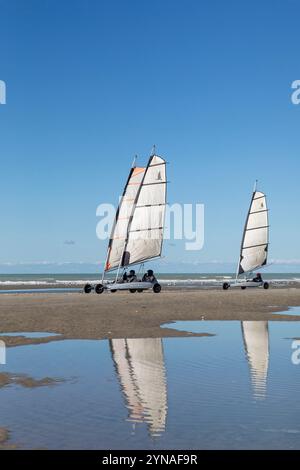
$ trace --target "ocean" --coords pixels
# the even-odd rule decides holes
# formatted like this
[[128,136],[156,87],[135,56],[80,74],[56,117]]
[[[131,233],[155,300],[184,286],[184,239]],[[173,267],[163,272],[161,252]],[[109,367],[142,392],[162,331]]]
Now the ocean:
[[[0,290],[18,289],[55,288],[81,288],[87,283],[96,283],[101,281],[101,273],[87,274],[60,274],[50,273],[48,274],[0,274]],[[162,286],[171,288],[174,287],[191,288],[195,287],[210,288],[221,286],[224,281],[233,281],[236,276],[232,273],[160,273],[155,274]],[[277,287],[292,286],[300,283],[300,273],[264,273],[263,278]],[[106,276],[106,280],[114,279],[114,276],[111,274]]]

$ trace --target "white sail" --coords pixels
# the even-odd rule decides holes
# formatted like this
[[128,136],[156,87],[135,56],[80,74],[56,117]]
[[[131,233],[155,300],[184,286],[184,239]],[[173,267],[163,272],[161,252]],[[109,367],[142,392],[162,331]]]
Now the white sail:
[[267,260],[269,240],[269,230],[268,213],[266,197],[264,193],[255,190],[252,197],[251,203],[246,222],[244,232],[241,248],[239,268],[238,273],[241,274],[249,272],[267,264]]
[[152,156],[149,161],[141,186],[133,216],[129,229],[128,238],[125,249],[124,258],[127,264],[134,264],[157,257],[161,255],[163,239],[164,222],[166,202],[166,162],[160,156]]
[[134,264],[154,258],[161,255],[163,239],[164,222],[166,202],[166,164],[165,160],[158,156],[154,155],[150,157],[147,168],[133,168],[129,176],[117,213],[109,244],[108,253],[105,271]]
[[246,354],[248,360],[254,393],[255,398],[264,398],[266,393],[268,371],[269,365],[269,340],[268,321],[244,321],[242,324],[242,330],[243,338]]
[[126,398],[127,406],[129,410],[129,420],[133,422],[147,422],[151,435],[157,435],[164,431],[166,423],[167,411],[167,392],[166,377],[163,353],[162,340],[158,338],[150,338],[148,339],[115,339],[110,341],[112,353],[123,392]]
[[139,191],[142,180],[143,180],[146,168],[141,167],[133,167],[130,172],[119,206],[116,215],[115,220],[110,239],[108,249],[107,259],[105,267],[105,272],[119,267],[123,254],[127,236],[129,222],[134,210],[137,194]]

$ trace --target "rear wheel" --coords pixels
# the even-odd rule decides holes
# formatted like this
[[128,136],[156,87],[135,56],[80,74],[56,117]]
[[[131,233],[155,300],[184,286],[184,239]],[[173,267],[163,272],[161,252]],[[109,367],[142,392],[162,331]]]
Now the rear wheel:
[[223,284],[223,290],[228,290],[230,288],[230,284],[226,282]]
[[154,284],[153,288],[153,292],[156,293],[160,293],[161,291],[161,285],[157,283],[155,284]]
[[111,289],[110,292],[112,293],[116,293],[117,291],[117,289]]
[[128,290],[132,293],[136,293],[136,289],[130,289]]
[[102,294],[104,290],[104,288],[102,284],[97,284],[95,287],[95,292],[98,294]]
[[138,294],[139,293],[142,293],[143,291],[143,289],[137,289]]
[[264,282],[264,285],[263,286],[265,290],[269,289],[270,286],[268,282]]
[[246,290],[246,286],[242,286],[241,288],[242,290]]
[[87,295],[88,294],[92,291],[92,286],[90,284],[86,284],[84,287],[84,291]]

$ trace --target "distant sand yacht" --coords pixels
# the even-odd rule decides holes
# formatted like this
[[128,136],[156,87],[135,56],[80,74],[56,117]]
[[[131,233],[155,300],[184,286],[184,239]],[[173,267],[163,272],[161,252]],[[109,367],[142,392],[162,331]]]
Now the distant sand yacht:
[[[267,201],[266,195],[262,192],[257,190],[257,180],[253,192],[251,199],[250,207],[247,216],[242,239],[239,258],[236,275],[236,279],[234,283],[224,282],[223,287],[224,291],[230,288],[240,288],[244,290],[248,288],[262,287],[265,289],[269,289],[269,283],[263,281],[260,272],[252,280],[253,272],[263,267],[267,266],[269,243],[269,221]],[[238,277],[245,274],[245,280],[241,282]]]
[[167,413],[167,387],[164,361],[162,340],[159,338],[150,338],[148,339],[118,339],[110,340],[110,346],[117,373],[126,401],[126,405],[129,411],[129,421],[136,423],[147,422],[149,431],[152,436],[158,436],[165,430]]
[[268,371],[269,365],[269,336],[268,321],[245,321],[241,323],[242,327],[242,332],[245,350],[249,365],[252,385],[253,386],[254,396],[257,399],[264,399],[266,395]]

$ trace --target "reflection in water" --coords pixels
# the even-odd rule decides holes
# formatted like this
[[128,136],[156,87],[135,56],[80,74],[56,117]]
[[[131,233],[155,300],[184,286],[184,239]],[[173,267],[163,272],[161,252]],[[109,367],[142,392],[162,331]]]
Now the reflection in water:
[[123,392],[126,398],[127,406],[129,410],[129,420],[132,422],[141,422],[145,421],[149,426],[149,431],[152,436],[160,435],[165,429],[167,413],[167,388],[162,341],[160,338],[150,338],[146,339],[118,339],[110,340],[110,344],[112,355]]
[[[0,367],[0,425],[10,430],[10,439],[26,449],[46,448],[51,449],[161,449],[198,449],[200,444],[203,450],[228,449],[295,449],[300,449],[300,402],[299,398],[300,382],[299,368],[291,362],[292,338],[300,337],[300,322],[244,322],[234,321],[180,323],[183,330],[213,333],[214,337],[149,339],[100,341],[96,340],[67,340],[9,348],[9,361]],[[46,386],[46,377],[59,377],[67,379],[52,387]],[[31,390],[22,382],[24,378],[33,377],[39,381]]]
[[267,321],[244,321],[242,324],[242,332],[246,354],[248,360],[255,399],[264,399],[266,395],[267,382],[269,363],[269,330]]

